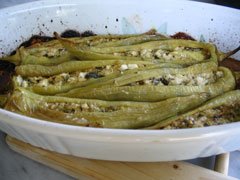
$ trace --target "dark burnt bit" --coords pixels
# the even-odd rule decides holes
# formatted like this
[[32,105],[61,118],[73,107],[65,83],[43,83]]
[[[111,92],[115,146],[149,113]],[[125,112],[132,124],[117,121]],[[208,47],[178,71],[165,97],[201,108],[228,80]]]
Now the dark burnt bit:
[[10,73],[14,71],[15,67],[15,64],[11,63],[7,61],[1,61],[0,59],[0,71],[5,71],[10,72]]
[[43,42],[47,42],[56,39],[53,37],[47,36],[33,35],[30,39],[26,41],[19,45],[21,46],[18,47],[25,46],[23,47],[28,47],[34,44]]
[[228,68],[232,70],[233,71],[240,71],[240,61],[237,60],[232,58],[228,58],[223,61],[218,62],[220,63],[220,66],[223,66]]
[[79,37],[81,37],[81,35],[78,31],[69,29],[67,30],[62,33],[61,34],[60,36],[64,38]]
[[101,75],[96,72],[88,72],[90,73],[86,74],[85,78],[87,79],[94,78],[95,79],[103,77],[103,75]]
[[236,85],[236,89],[240,89],[240,77],[238,80],[237,78]]
[[178,169],[180,167],[178,165],[174,164],[173,167],[174,169]]
[[87,37],[92,36],[96,36],[96,35],[93,31],[87,30],[88,31],[83,31],[85,32],[81,33],[81,37]]
[[10,54],[11,57],[13,55],[16,54],[16,50],[13,50]]
[[12,82],[11,80],[13,72],[14,72],[15,66],[14,64],[6,61],[0,61],[0,94],[4,94],[8,92],[11,88],[11,82]]
[[[37,35],[33,35],[29,40],[25,41],[24,42],[20,44],[18,48],[22,47],[20,46],[27,47],[31,46],[37,43],[46,42],[56,39],[54,37],[46,36]],[[12,55],[16,54],[16,50],[14,50],[9,54]]]
[[168,85],[170,83],[164,78],[160,78],[160,80],[164,85]]
[[70,29],[65,31],[61,34],[61,37],[67,38],[76,37],[84,37],[95,36],[96,34],[89,30],[82,32],[84,33],[79,33],[81,32],[74,30]]
[[139,85],[144,85],[145,84],[143,80],[139,81],[138,80]]
[[101,66],[97,67],[94,68],[98,70],[103,70],[105,68]]
[[175,34],[170,36],[170,37],[174,39],[178,39],[191,40],[195,41],[197,40],[193,38],[193,37],[186,33],[182,32],[179,32]]
[[6,93],[9,89],[9,87],[11,83],[11,73],[10,73],[7,71],[0,71],[0,94],[2,94]]

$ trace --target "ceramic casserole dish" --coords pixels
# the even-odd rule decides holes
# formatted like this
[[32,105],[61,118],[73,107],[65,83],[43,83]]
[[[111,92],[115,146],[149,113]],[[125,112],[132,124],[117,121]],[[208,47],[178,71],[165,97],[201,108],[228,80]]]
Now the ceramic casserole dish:
[[[55,0],[51,1],[39,1],[20,5],[0,10],[0,53],[6,54],[12,51],[22,42],[30,38],[33,34],[52,35],[53,31],[62,32],[67,29],[76,29],[80,31],[91,30],[98,34],[126,34],[141,33],[153,28],[157,29],[159,33],[168,34],[173,34],[180,31],[189,33],[198,40],[214,42],[220,50],[226,52],[238,46],[240,39],[240,10],[207,4],[189,1],[142,0],[144,1],[130,0],[114,1],[86,0],[79,1]],[[107,160],[144,162],[165,161],[182,160],[208,156],[233,151],[240,148],[240,122],[223,125],[200,128],[175,130],[139,130],[107,129],[74,126],[55,123],[27,117],[4,110],[0,108],[0,129],[11,136],[35,146],[61,153],[88,158]],[[240,60],[240,52],[234,56]]]

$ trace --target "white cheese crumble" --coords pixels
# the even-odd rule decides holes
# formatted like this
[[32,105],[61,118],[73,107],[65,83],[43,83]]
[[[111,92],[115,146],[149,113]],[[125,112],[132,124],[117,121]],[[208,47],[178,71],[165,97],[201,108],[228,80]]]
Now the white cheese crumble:
[[146,58],[152,58],[153,57],[152,50],[153,49],[143,49],[140,53],[141,57]]
[[44,79],[40,81],[39,84],[39,85],[43,87],[47,87],[49,85],[48,80],[49,79]]
[[16,78],[16,82],[21,86],[23,81],[23,79],[19,74]]
[[138,68],[138,65],[136,64],[128,64],[128,69],[134,69]]
[[28,82],[27,81],[23,81],[22,83],[22,87],[26,88],[27,86],[28,88]]
[[128,69],[128,65],[126,64],[122,64],[119,69],[120,71],[124,71]]
[[138,68],[138,65],[136,64],[122,64],[119,69],[120,71],[124,71],[130,69],[134,69]]
[[80,72],[78,77],[81,78],[85,78],[85,77],[87,73],[85,72]]
[[85,103],[81,105],[82,109],[89,109],[89,107],[87,103]]

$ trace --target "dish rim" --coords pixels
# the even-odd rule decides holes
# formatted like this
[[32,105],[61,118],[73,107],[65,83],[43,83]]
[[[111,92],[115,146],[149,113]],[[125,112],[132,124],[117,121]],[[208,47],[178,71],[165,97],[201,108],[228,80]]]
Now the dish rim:
[[[83,138],[76,135],[81,134],[90,135],[97,136],[112,136],[121,138],[122,136],[127,137],[132,136],[129,139],[129,143],[133,137],[141,136],[147,141],[153,141],[149,139],[152,137],[166,136],[164,140],[171,141],[184,141],[191,137],[191,139],[197,138],[208,137],[216,136],[217,134],[234,133],[234,130],[239,129],[240,125],[240,122],[236,122],[232,123],[214,126],[199,128],[180,129],[172,130],[141,130],[117,129],[103,128],[85,127],[70,125],[62,124],[29,117],[19,114],[2,109],[0,109],[0,120],[12,125],[16,125],[20,127],[29,129],[34,130],[38,132],[47,132],[48,134],[52,134],[60,136],[78,138]],[[99,3],[113,3],[116,1],[107,0],[103,2],[100,0],[96,0],[90,1],[86,0],[80,1],[74,0],[70,2],[66,0],[54,0],[50,1],[44,0],[29,2],[13,6],[0,9],[0,17],[6,16],[10,16],[21,12],[30,11],[35,9],[39,9],[43,8],[60,6],[70,6],[82,4],[86,3],[90,4]],[[209,6],[222,9],[227,9],[230,11],[235,11],[236,13],[240,13],[240,10],[233,8],[223,6],[219,5],[193,1],[183,1],[171,0],[167,3],[174,3],[186,5],[187,4],[195,4],[204,7]],[[133,0],[129,2],[128,0],[123,0],[119,3],[123,4],[130,3],[137,3],[139,0]],[[182,137],[174,137],[179,134]],[[154,1],[159,3],[159,0],[151,0]],[[65,134],[60,131],[68,132]],[[36,6],[31,9],[30,6]],[[19,11],[15,12],[17,8]],[[21,11],[18,9],[22,9]]]

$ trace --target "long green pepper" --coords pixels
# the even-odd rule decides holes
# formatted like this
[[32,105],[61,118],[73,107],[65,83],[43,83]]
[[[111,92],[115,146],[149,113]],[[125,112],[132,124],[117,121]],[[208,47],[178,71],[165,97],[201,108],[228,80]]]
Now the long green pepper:
[[198,106],[205,102],[209,97],[206,93],[182,97],[172,98],[164,101],[153,103],[146,102],[146,103],[141,102],[115,101],[110,101],[92,100],[51,96],[44,96],[38,95],[24,89],[20,88],[15,91],[5,107],[5,109],[33,117],[60,123],[84,126],[88,126],[108,128],[141,128],[149,126],[169,117],[185,112]]
[[186,40],[163,39],[158,41],[153,41],[141,43],[133,45],[123,46],[101,47],[97,47],[77,48],[75,44],[70,42],[67,40],[60,38],[59,40],[62,44],[71,54],[73,56],[79,59],[97,60],[102,59],[115,59],[136,60],[140,59],[146,61],[151,61],[156,63],[163,62],[168,62],[180,64],[185,65],[189,65],[209,61],[218,62],[218,58],[216,52],[217,51],[215,46],[211,44],[207,43],[203,43],[194,41]]
[[201,106],[184,114],[176,116],[171,117],[159,122],[156,124],[147,128],[148,129],[154,129],[165,128],[169,126],[171,128],[187,128],[187,126],[191,125],[191,127],[201,127],[205,126],[216,125],[232,122],[239,121],[240,119],[240,90],[233,90],[235,91],[230,91],[225,93],[210,100]]
[[[49,42],[38,43],[26,48],[22,47],[19,48],[14,55],[1,58],[1,60],[6,60],[17,65],[23,64],[22,65],[30,64],[47,65],[47,66],[52,65],[56,65],[74,59],[72,55],[62,45],[58,40],[53,40]],[[142,34],[138,35],[105,35],[93,36],[81,38],[82,37],[74,38],[68,38],[67,41],[73,43],[74,43],[75,48],[85,48],[91,46],[91,47],[96,46],[102,47],[102,46],[106,47],[111,46],[119,46],[135,44],[142,42],[154,41],[157,40],[166,39],[166,37],[162,35],[153,35]]]
[[[190,95],[196,93],[201,93],[205,92],[210,94],[212,98],[227,91],[235,89],[235,79],[231,71],[226,68],[220,67],[217,69],[223,73],[223,77],[217,79],[216,82],[210,84],[197,86],[191,85],[150,85],[133,85],[115,86],[106,86],[98,88],[77,88],[70,91],[66,93],[60,94],[60,96],[71,97],[85,98],[90,99],[113,100],[140,101],[146,102],[147,101],[158,101],[173,97],[184,96]],[[179,70],[175,68],[175,72],[179,72]],[[127,78],[128,84],[129,82]]]
[[[94,63],[90,61],[73,61],[67,62],[54,66],[32,65],[22,65],[16,67],[16,74],[13,78],[13,80],[15,87],[24,87],[37,93],[42,94],[50,95],[65,92],[77,87],[81,87],[86,86],[90,84],[101,83],[117,77],[122,74],[128,73],[147,68],[154,68],[159,67],[172,66],[169,64],[160,64],[156,65],[150,62],[138,61],[124,61],[112,60],[106,61],[98,61]],[[120,66],[129,66],[133,65],[133,69],[126,70],[122,71]],[[49,83],[49,81],[53,81],[53,83]],[[71,77],[70,74],[74,74]],[[176,65],[171,65],[174,67]]]

